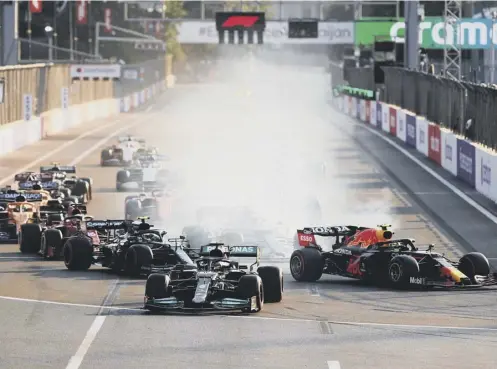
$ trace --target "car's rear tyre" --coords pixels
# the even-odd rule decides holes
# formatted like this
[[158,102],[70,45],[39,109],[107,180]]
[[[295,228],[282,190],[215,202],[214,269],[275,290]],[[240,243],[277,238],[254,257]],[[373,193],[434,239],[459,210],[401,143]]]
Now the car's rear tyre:
[[170,280],[168,275],[162,274],[151,274],[148,278],[146,284],[145,296],[149,298],[159,299],[164,298],[170,297],[170,291],[169,286]]
[[90,240],[85,237],[73,237],[68,239],[64,245],[63,250],[63,257],[65,266],[70,270],[77,271],[84,271],[89,269],[93,261],[93,247]]
[[[44,233],[42,239],[42,256],[46,258],[51,257],[55,259],[60,258],[63,245],[63,237],[61,231],[57,229],[47,229]],[[53,253],[49,252],[53,249]]]
[[237,287],[237,295],[242,299],[251,299],[255,297],[256,301],[256,307],[254,311],[250,308],[241,309],[243,312],[254,313],[252,312],[258,312],[262,310],[264,302],[264,294],[262,281],[260,277],[256,275],[245,275],[240,278],[239,283]]
[[110,150],[103,150],[101,153],[101,166],[106,166],[106,163],[107,161],[112,159],[112,154]]
[[123,184],[128,182],[129,180],[129,173],[128,171],[124,171],[120,170],[122,171],[117,172],[116,177],[116,189],[117,191],[121,191],[122,190],[122,186]]
[[488,260],[484,254],[476,252],[472,252],[464,255],[460,260],[457,268],[464,274],[474,283],[476,283],[475,276],[488,276],[490,273],[490,265]]
[[137,277],[141,275],[144,267],[150,266],[152,264],[153,256],[152,250],[148,246],[142,245],[132,245],[126,253],[125,264],[125,271],[128,275]]
[[293,277],[296,281],[303,282],[313,282],[319,280],[323,274],[324,262],[320,251],[314,248],[301,248],[294,251],[290,258],[290,270]]
[[40,251],[41,243],[41,236],[42,232],[40,224],[29,224],[21,224],[20,231],[18,237],[18,241],[21,253],[30,254],[35,254]]
[[77,180],[72,190],[72,194],[73,196],[82,197],[84,198],[85,196],[88,197],[89,189],[89,184],[85,181],[81,179]]
[[264,296],[264,302],[269,303],[274,303],[281,302],[283,295],[283,274],[281,268],[273,266],[262,266],[257,269],[257,272],[260,277],[262,281]]
[[400,255],[395,257],[389,262],[388,269],[388,280],[393,287],[398,288],[404,288],[410,285],[410,278],[418,276],[420,271],[418,261],[411,256],[407,255]]

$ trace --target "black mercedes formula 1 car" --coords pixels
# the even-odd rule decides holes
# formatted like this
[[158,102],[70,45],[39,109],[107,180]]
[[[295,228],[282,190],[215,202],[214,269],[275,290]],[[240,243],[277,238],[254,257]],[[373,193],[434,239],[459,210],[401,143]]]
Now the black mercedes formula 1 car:
[[[181,246],[182,239],[166,239],[167,232],[163,230],[152,229],[153,226],[145,222],[146,218],[142,218],[141,222],[132,222],[124,220],[94,220],[86,222],[86,230],[94,235],[93,239],[89,237],[70,237],[63,246],[63,256],[66,267],[70,270],[88,270],[93,263],[110,269],[117,273],[124,272],[129,275],[133,276],[148,275],[158,268],[158,270],[169,270],[177,264],[190,264],[194,263]],[[93,240],[98,239],[98,244]]]
[[[466,254],[457,262],[451,261],[441,254],[433,251],[435,245],[429,245],[425,250],[421,250],[414,245],[415,241],[411,239],[386,240],[365,246],[359,245],[352,246],[339,240],[341,232],[335,232],[338,247],[333,247],[333,251],[324,251],[319,245],[312,243],[293,252],[290,259],[290,270],[293,277],[296,281],[302,281],[311,282],[319,280],[323,274],[330,274],[353,278],[381,285],[387,284],[397,288],[417,287],[439,287],[443,288],[460,287],[479,287],[497,285],[496,275],[491,273],[488,259],[481,253],[473,252]],[[323,236],[332,236],[328,233]]]
[[[159,273],[152,274],[148,277],[145,294],[145,309],[152,311],[206,311],[225,310],[253,313],[261,311],[264,303],[278,302],[282,301],[283,285],[283,277],[281,268],[270,266],[263,266],[253,269],[260,261],[260,250],[258,246],[225,246],[221,243],[212,243],[201,247],[199,255],[194,264],[186,265],[180,264],[173,268],[169,274]],[[256,257],[255,263],[249,266],[240,264],[229,258]]]

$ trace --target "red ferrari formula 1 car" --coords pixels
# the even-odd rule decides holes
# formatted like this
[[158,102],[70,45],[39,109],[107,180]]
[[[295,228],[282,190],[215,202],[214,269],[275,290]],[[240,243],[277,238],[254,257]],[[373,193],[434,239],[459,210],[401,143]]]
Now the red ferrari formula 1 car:
[[[475,252],[466,254],[457,262],[451,261],[441,254],[433,251],[434,246],[430,245],[424,250],[414,247],[414,239],[392,239],[393,233],[388,226],[380,226],[376,228],[349,226],[339,226],[335,227],[309,227],[298,231],[299,242],[302,247],[291,254],[290,265],[291,274],[295,280],[311,282],[319,280],[323,273],[342,276],[366,281],[378,284],[387,284],[400,288],[412,286],[425,287],[480,287],[492,285],[496,285],[496,274],[491,272],[488,260],[483,254]],[[332,251],[325,251],[316,243],[315,236],[336,237],[336,241]]]

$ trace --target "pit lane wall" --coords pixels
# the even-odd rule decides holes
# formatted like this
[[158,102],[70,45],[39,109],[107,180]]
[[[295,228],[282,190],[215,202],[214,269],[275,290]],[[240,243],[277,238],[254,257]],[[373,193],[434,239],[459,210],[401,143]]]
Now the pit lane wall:
[[71,78],[70,65],[36,64],[18,66],[0,67],[0,157],[24,146],[29,145],[54,134],[62,132],[75,126],[98,119],[106,118],[133,111],[166,89],[173,87],[167,80],[172,78],[163,73],[157,74],[157,79],[148,79],[145,83],[140,79],[123,93],[119,86],[121,82],[110,79],[75,79]]
[[377,129],[402,142],[408,147],[414,149],[450,173],[470,186],[490,200],[497,203],[497,152],[481,145],[470,141],[456,134],[451,131],[429,121],[425,117],[417,115],[410,111],[380,101],[364,99],[346,95],[341,95],[333,99],[334,105],[345,114]]

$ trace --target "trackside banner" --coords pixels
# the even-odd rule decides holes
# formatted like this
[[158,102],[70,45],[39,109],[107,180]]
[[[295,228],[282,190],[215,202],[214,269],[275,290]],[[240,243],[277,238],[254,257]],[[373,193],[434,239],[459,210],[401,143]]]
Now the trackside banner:
[[[342,106],[342,111],[349,116],[360,121],[374,125],[386,135],[392,136],[397,140],[414,149],[428,158],[434,163],[473,188],[478,192],[497,204],[497,152],[474,143],[432,122],[427,121],[424,117],[418,116],[411,112],[383,102],[377,102],[376,107],[372,108],[373,101],[351,97],[343,94],[335,99],[337,106]],[[357,115],[356,109],[347,108],[347,101],[356,100],[362,100],[352,106],[366,106],[370,102],[370,110],[369,119],[365,119],[365,114]]]
[[[272,21],[266,21],[266,28],[264,34],[264,44],[353,44],[355,38],[353,22],[319,22],[318,27],[318,38],[314,39],[288,39],[288,22]],[[178,42],[186,44],[218,44],[219,39],[215,21],[185,21],[177,26],[178,34]]]

